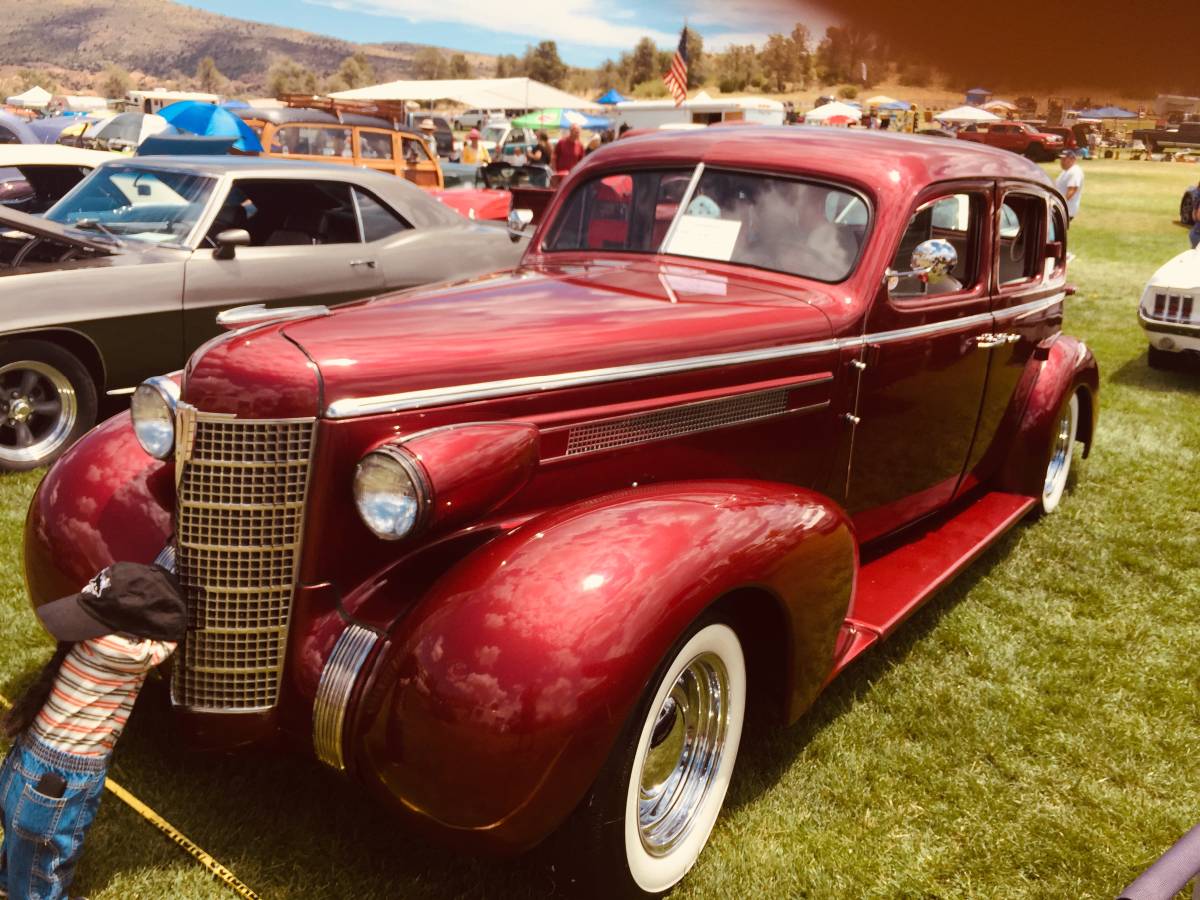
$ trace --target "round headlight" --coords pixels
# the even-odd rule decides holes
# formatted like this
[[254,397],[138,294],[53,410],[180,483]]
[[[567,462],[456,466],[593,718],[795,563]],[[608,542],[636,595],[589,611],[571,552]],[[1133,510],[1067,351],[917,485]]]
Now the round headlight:
[[176,409],[179,396],[179,386],[166,376],[156,376],[147,380],[135,389],[131,402],[131,412],[135,434],[142,448],[150,455],[159,459],[167,459],[172,455],[175,445],[175,425]]
[[423,475],[412,461],[400,450],[385,446],[368,454],[359,462],[354,479],[354,498],[359,515],[366,526],[377,536],[386,540],[398,540],[409,534],[418,524],[428,504],[428,492]]

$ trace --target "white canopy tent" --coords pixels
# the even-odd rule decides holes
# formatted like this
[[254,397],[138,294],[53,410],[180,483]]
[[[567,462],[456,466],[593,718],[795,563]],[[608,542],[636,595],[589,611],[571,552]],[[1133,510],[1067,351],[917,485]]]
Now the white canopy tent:
[[472,108],[491,109],[531,109],[554,108],[588,109],[597,108],[597,104],[532,79],[522,77],[518,78],[417,80],[396,81],[368,87],[332,93],[332,97],[338,99],[372,101],[421,101],[429,103],[439,100],[450,100]]
[[1000,121],[1000,117],[978,107],[970,106],[962,106],[934,114],[933,118],[941,122],[957,123],[990,122]]
[[41,109],[46,107],[52,99],[52,94],[39,86],[35,86],[20,94],[7,97],[6,101],[8,105],[34,109]]
[[819,106],[805,114],[805,122],[823,122],[836,117],[842,117],[857,121],[863,116],[860,108],[836,101],[832,101]]

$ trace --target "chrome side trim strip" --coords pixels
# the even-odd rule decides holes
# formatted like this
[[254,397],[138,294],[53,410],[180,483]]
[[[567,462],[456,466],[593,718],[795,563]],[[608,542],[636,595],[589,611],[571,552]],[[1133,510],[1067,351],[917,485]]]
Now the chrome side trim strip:
[[836,351],[840,345],[836,339],[742,351],[549,375],[534,376],[335,401],[326,408],[326,418],[339,419],[371,414],[395,412],[470,401],[496,398],[534,391],[538,392],[670,374],[715,367],[776,360]]
[[995,312],[988,312],[952,320],[853,337],[637,364],[452,386],[335,401],[326,408],[325,416],[333,420],[374,414],[391,413],[515,395],[528,392],[540,392],[693,371],[702,369],[786,359],[837,351],[847,347],[859,347],[869,343],[885,343],[992,323],[994,317],[1027,316],[1056,304],[1065,298],[1065,291],[1052,296]]
[[317,759],[341,772],[346,768],[343,750],[343,732],[348,704],[359,673],[367,658],[379,640],[379,634],[351,623],[340,635],[322,672],[313,707],[313,744]]

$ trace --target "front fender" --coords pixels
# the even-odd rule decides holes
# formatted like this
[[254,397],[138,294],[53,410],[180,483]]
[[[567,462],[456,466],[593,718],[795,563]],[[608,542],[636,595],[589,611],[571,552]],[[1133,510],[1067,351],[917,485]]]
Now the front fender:
[[395,629],[370,678],[350,740],[362,778],[442,834],[456,835],[479,849],[518,851],[539,842],[569,814],[593,780],[661,658],[684,629],[714,601],[750,587],[749,602],[777,604],[783,626],[771,635],[785,645],[785,673],[792,711],[811,703],[830,671],[837,632],[848,610],[857,563],[857,548],[846,515],[827,499],[808,491],[766,482],[731,481],[664,485],[615,493],[537,518],[477,549],[441,578]]
[[152,562],[166,543],[172,531],[174,504],[173,466],[148,456],[136,441],[129,413],[123,412],[95,428],[63,455],[52,467],[36,490],[27,514],[24,538],[25,581],[34,607],[80,589],[98,570],[117,561]]
[[1058,412],[1064,400],[1074,392],[1080,392],[1080,416],[1078,438],[1084,445],[1084,457],[1090,452],[1099,415],[1099,369],[1092,351],[1082,340],[1066,335],[1057,335],[1042,351],[1045,359],[1032,361],[1017,392],[1018,397],[1026,397],[1019,414],[1008,453],[1003,465],[1001,483],[1006,490],[1033,496],[1040,495],[1045,476],[1047,459]]

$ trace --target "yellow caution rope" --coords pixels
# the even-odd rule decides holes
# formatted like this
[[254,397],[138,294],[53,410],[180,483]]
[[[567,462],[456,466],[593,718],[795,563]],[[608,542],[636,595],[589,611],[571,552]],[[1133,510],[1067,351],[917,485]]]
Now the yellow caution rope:
[[[227,868],[188,838],[151,808],[110,777],[106,777],[105,787],[113,794],[191,856],[235,892],[248,900],[260,900],[259,895],[239,879]],[[0,694],[0,707],[11,708],[11,703]]]

